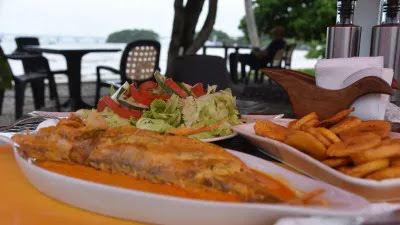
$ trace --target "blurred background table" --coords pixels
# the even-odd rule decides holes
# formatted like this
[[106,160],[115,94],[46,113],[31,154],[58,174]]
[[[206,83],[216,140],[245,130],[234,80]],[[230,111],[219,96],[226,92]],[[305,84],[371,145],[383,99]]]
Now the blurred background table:
[[69,103],[73,112],[81,108],[89,108],[90,106],[82,100],[81,93],[81,63],[82,57],[86,54],[90,53],[103,52],[116,52],[121,51],[121,49],[115,48],[87,48],[65,47],[61,47],[53,46],[49,47],[33,46],[28,46],[24,48],[27,51],[38,53],[43,53],[60,54],[64,56],[66,60],[67,65],[68,85],[70,93],[70,98]]

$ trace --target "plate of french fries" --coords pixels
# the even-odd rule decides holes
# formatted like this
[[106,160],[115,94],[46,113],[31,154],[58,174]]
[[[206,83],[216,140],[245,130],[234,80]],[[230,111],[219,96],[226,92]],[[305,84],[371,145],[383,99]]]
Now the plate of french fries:
[[259,148],[265,153],[274,158],[306,175],[316,178],[363,196],[372,201],[388,201],[400,199],[400,133],[391,132],[391,123],[381,120],[375,120],[363,121],[356,117],[350,115],[355,109],[351,108],[340,112],[328,119],[320,121],[317,114],[313,112],[299,119],[267,119],[235,126],[234,130]]

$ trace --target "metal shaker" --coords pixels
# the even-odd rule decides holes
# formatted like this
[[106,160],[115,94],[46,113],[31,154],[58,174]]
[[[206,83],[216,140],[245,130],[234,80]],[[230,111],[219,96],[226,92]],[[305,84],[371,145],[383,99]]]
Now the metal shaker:
[[354,13],[354,9],[356,5],[356,0],[337,0],[337,20],[336,25],[327,27],[327,31],[326,54],[326,58],[343,58],[354,57],[359,56],[361,33],[361,27],[353,24]]
[[[399,80],[400,78],[400,12],[400,0],[381,0],[381,20],[380,24],[375,26],[372,28],[371,47],[370,56],[384,56],[384,68],[392,68],[394,71],[394,79]],[[392,101],[399,105],[400,101],[400,92],[396,91],[394,96],[392,96]]]

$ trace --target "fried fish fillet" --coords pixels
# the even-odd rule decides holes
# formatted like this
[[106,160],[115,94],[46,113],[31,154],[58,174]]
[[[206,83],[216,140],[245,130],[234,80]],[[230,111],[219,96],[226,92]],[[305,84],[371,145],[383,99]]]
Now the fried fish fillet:
[[249,168],[239,159],[219,146],[180,136],[162,135],[148,131],[144,131],[131,126],[126,126],[104,129],[89,128],[77,117],[72,116],[59,122],[57,126],[44,128],[35,134],[17,134],[12,139],[19,145],[21,150],[37,160],[45,160],[69,162],[81,164],[105,171],[127,175],[157,183],[176,185],[187,188],[210,188],[235,194],[243,201],[254,202],[265,202],[274,203],[288,200],[270,192],[267,187],[268,181],[264,180]]

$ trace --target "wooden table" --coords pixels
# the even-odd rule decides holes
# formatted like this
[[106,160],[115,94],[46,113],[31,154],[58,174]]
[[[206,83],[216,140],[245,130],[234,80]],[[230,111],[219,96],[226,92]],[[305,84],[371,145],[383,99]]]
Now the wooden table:
[[67,67],[68,83],[70,94],[70,100],[71,110],[75,111],[81,108],[90,108],[90,106],[83,101],[81,97],[81,61],[83,56],[88,53],[103,52],[116,52],[121,51],[121,49],[115,48],[87,48],[65,47],[58,47],[56,46],[48,47],[32,46],[28,46],[23,49],[30,52],[42,53],[61,54],[66,58]]

